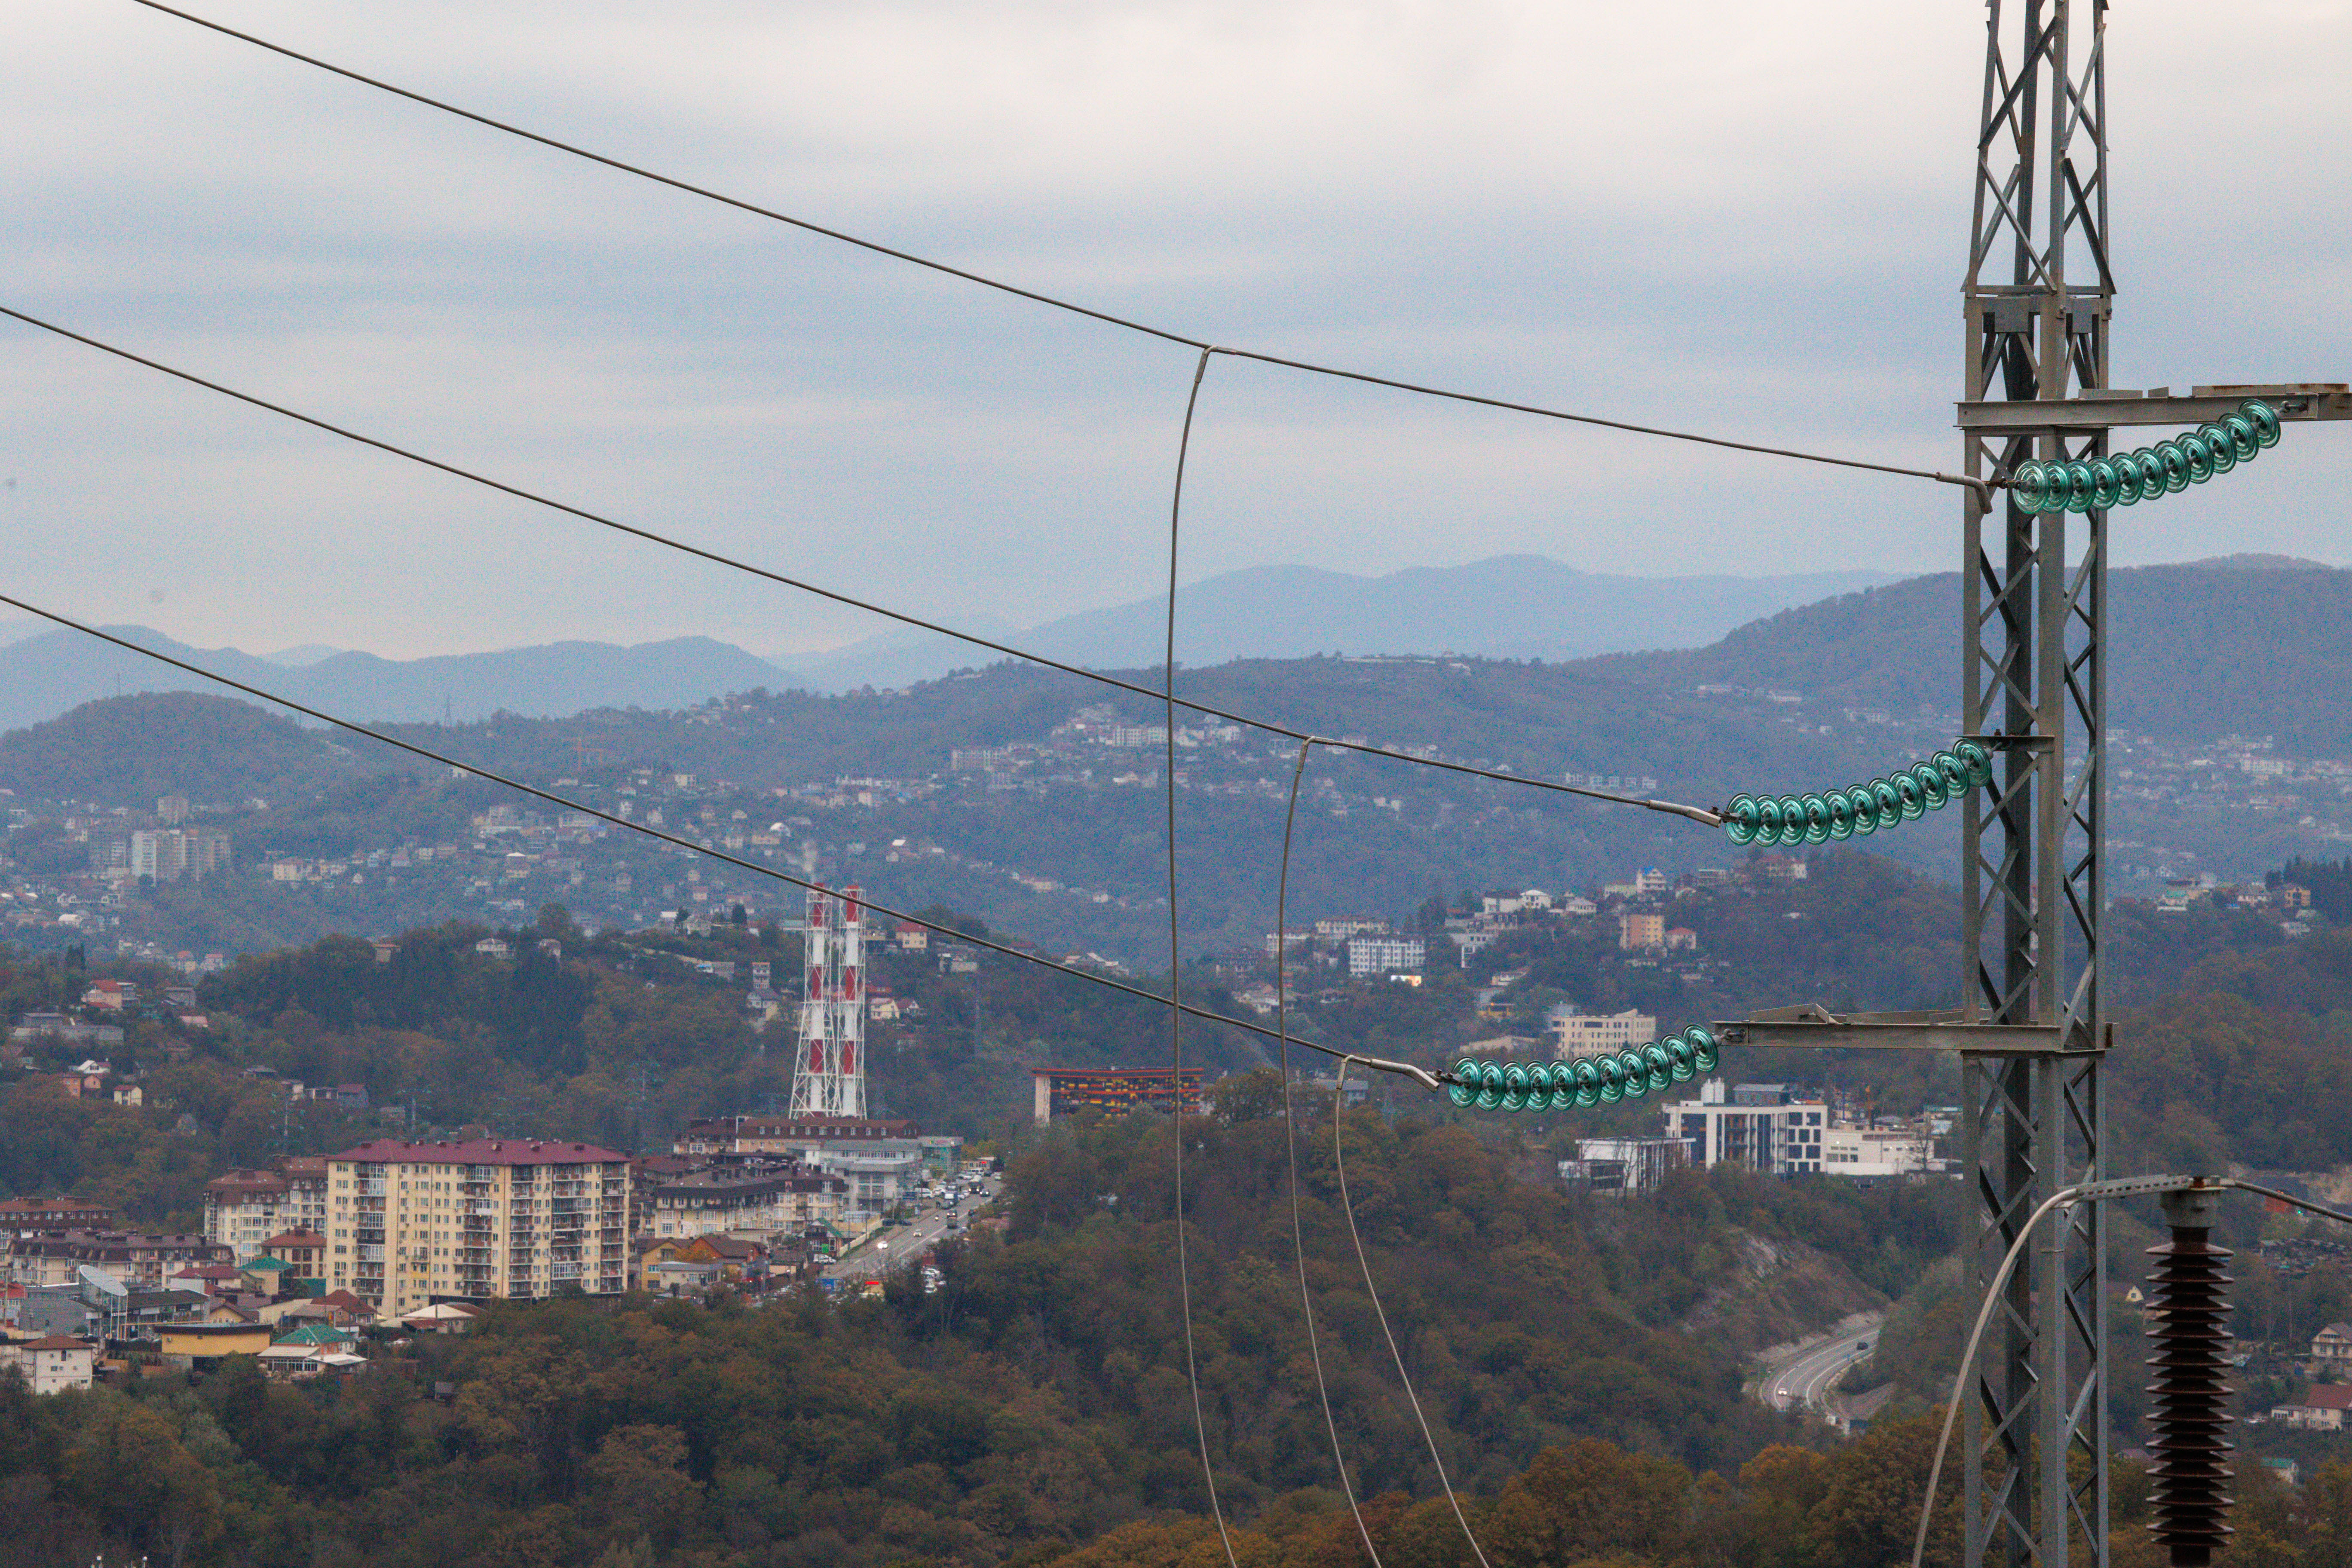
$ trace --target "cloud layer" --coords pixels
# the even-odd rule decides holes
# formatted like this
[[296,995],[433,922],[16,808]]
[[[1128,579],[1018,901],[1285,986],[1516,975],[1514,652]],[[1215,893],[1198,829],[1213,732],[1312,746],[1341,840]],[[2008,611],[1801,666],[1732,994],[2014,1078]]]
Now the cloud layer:
[[[1556,405],[1932,467],[1954,463],[1961,275],[1982,47],[1982,6],[1386,5],[352,5],[221,0],[217,20],[831,225],[1201,336]],[[1191,354],[892,263],[522,144],[114,0],[16,16],[0,75],[10,229],[0,300],[194,370],[589,506],[933,614],[1020,625],[1133,597],[1164,578],[1169,479]],[[0,331],[0,503],[16,588],[100,620],[144,620],[193,643],[331,644],[407,656],[584,636],[623,642],[700,632],[781,656],[862,635],[869,624],[359,450],[14,325]],[[1958,504],[1943,489],[1633,439],[1219,361],[1204,391],[1186,499],[1185,576],[1286,561],[1372,572],[1528,550],[1615,573],[1949,568]],[[2278,1],[2213,12],[2168,0],[2116,10],[2108,34],[2120,385],[2352,375],[2352,176],[2326,137],[2352,56],[2352,5]],[[2252,471],[2118,522],[2122,563],[2265,549],[2340,562],[2352,432],[2306,426]]]

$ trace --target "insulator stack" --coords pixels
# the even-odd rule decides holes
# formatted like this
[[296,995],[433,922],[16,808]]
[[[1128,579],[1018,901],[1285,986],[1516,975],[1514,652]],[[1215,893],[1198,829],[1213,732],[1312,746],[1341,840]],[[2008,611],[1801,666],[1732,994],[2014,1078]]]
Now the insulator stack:
[[1517,1111],[1584,1107],[1637,1098],[1716,1068],[1720,1058],[1716,1038],[1705,1026],[1692,1026],[1679,1035],[1613,1054],[1529,1065],[1461,1058],[1447,1076],[1448,1096],[1456,1106]]
[[1850,789],[1779,797],[1738,795],[1722,809],[1721,819],[1727,836],[1734,845],[1815,844],[1868,835],[1918,817],[1992,782],[1994,769],[1990,752],[1975,741],[1962,740],[1927,760]]
[[2149,1387],[2152,1530],[2176,1568],[2204,1568],[2227,1542],[2230,1480],[2226,1375],[2231,1342],[2227,1325],[2229,1277],[2221,1271],[2231,1253],[2209,1242],[2214,1198],[2210,1191],[2166,1194],[2162,1199],[2171,1239],[2147,1250],[2154,1260],[2145,1311],[2153,1345]]
[[2010,489],[2020,510],[2031,513],[2103,510],[2176,493],[2251,461],[2280,440],[2283,427],[2277,411],[2260,400],[2247,400],[2233,413],[2157,446],[2111,457],[2068,462],[2025,462],[2009,476]]

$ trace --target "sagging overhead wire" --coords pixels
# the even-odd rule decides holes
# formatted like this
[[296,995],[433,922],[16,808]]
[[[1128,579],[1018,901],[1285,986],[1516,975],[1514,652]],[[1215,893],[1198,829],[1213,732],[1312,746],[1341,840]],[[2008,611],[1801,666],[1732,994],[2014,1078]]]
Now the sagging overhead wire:
[[[860,611],[1159,702],[1166,694],[1149,686],[1055,658],[765,567],[562,501],[260,397],[1,304],[2,316],[334,436],[468,482],[661,547]],[[1323,740],[1321,745],[1440,771],[1677,816],[1710,826],[1721,826],[1722,816],[1714,810],[1419,755],[1369,742]],[[1278,722],[1254,718],[1185,698],[1176,704],[1197,713],[1298,742],[1307,732]]]
[[[1306,1268],[1289,1049],[1293,1038],[1287,1026],[1286,963],[1288,955],[1286,895],[1297,805],[1305,769],[1316,740],[1310,736],[1300,741],[1289,792],[1279,868],[1276,938],[1276,1011],[1288,1200],[1300,1300],[1309,1343],[1311,1363],[1339,1483],[1372,1568],[1382,1568],[1349,1475],[1333,1415]],[[1344,1060],[1339,1074],[1344,1089]]]
[[1166,657],[1163,668],[1165,763],[1163,781],[1166,806],[1166,884],[1168,912],[1169,1007],[1171,1092],[1173,1096],[1173,1182],[1177,1264],[1186,1371],[1203,1477],[1218,1534],[1230,1568],[1239,1568],[1217,1489],[1201,1393],[1190,1288],[1187,1215],[1184,1197],[1185,1099],[1183,1075],[1181,930],[1178,879],[1175,767],[1176,706],[1173,683],[1180,530],[1183,481],[1194,415],[1210,355],[1202,351],[1185,406],[1172,486],[1168,555],[1169,581],[1166,612]]
[[1252,350],[1215,345],[1202,339],[1071,301],[828,226],[538,132],[352,69],[153,0],[135,0],[140,5],[337,76],[569,155],[846,245],[1094,321],[1208,353],[1221,353],[1306,373],[1427,396],[1622,432],[1824,465],[1923,479],[1977,490],[1990,503],[1989,481],[1930,469],[1879,463],[1629,422],[1437,387]]
[[1349,1064],[1363,1059],[1350,1055],[1338,1064],[1332,1111],[1335,1168],[1340,1205],[1367,1290],[1411,1408],[1429,1450],[1437,1477],[1465,1540],[1480,1568],[1489,1568],[1488,1562],[1463,1510],[1423,1412],[1378,1291],[1349,1194],[1344,1162],[1343,1113]]
[[1922,1568],[1944,1464],[1976,1355],[2003,1299],[2001,1292],[2039,1225],[2052,1214],[2077,1204],[2194,1191],[2240,1190],[2345,1225],[2352,1225],[2352,1215],[2268,1186],[2229,1176],[2159,1174],[2079,1184],[2060,1189],[2036,1207],[2019,1228],[1983,1291],[1980,1307],[1956,1372],[1951,1397],[1947,1403],[1915,1537],[1911,1568]]
[[[296,700],[164,653],[20,598],[0,593],[0,603],[73,631],[344,731],[676,847],[805,890],[828,890],[823,885],[643,824]],[[1267,1039],[1278,1038],[1276,1030],[1258,1023],[1210,1010],[1141,987],[914,915],[866,897],[862,902],[880,915],[1041,968],[1159,1005],[1176,1005],[1188,1016],[1237,1029]],[[1448,1082],[1444,1075],[1408,1063],[1373,1058],[1377,1069],[1406,1077],[1434,1091]],[[1337,1057],[1342,1052],[1301,1041],[1323,1054]]]
[[[1330,1406],[1306,1270],[1288,1047],[1293,1038],[1287,1024],[1287,884],[1300,788],[1312,749],[1321,742],[1310,736],[1299,743],[1288,794],[1277,880],[1276,1000],[1279,1037],[1287,1184],[1301,1302],[1308,1331],[1312,1363],[1331,1447],[1344,1493],[1373,1568],[1381,1563],[1350,1481]],[[1404,1363],[1374,1282],[1347,1189],[1342,1143],[1342,1117],[1349,1064],[1368,1059],[1349,1052],[1338,1060],[1333,1107],[1334,1152],[1340,1205],[1371,1302],[1415,1419],[1432,1458],[1437,1478],[1479,1568],[1488,1568],[1487,1561],[1456,1495]]]

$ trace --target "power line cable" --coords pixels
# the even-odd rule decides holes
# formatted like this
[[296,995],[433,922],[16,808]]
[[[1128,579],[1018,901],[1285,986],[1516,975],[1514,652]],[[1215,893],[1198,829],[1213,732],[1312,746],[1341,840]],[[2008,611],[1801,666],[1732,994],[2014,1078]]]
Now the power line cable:
[[1334,1154],[1340,1207],[1347,1219],[1349,1236],[1372,1305],[1413,1414],[1431,1456],[1435,1472],[1458,1524],[1480,1568],[1489,1568],[1488,1562],[1468,1521],[1454,1489],[1377,1290],[1348,1191],[1344,1164],[1343,1112],[1349,1064],[1360,1059],[1350,1055],[1339,1061],[1333,1105]]
[[[1372,1568],[1381,1567],[1349,1475],[1332,1410],[1306,1268],[1289,1047],[1293,1038],[1287,1026],[1286,995],[1287,925],[1286,898],[1296,808],[1303,775],[1315,739],[1301,739],[1291,781],[1278,878],[1276,954],[1277,1033],[1288,1195],[1297,1279],[1316,1383],[1340,1486]],[[1344,1053],[1326,1052],[1344,1058],[1339,1078],[1345,1087]]]
[[[834,891],[820,883],[748,860],[596,807],[293,700],[162,652],[20,598],[0,593],[0,603],[93,638],[458,772],[470,774],[688,852],[809,891]],[[1035,966],[1161,1006],[1175,1005],[1191,1017],[1232,1027],[1271,1040],[1277,1032],[1261,1024],[1225,1015],[1127,983],[911,914],[866,898],[861,901],[880,915]],[[1436,1090],[1450,1080],[1450,1075],[1403,1062],[1374,1058],[1374,1065]],[[1335,1058],[1341,1053],[1302,1040],[1301,1044]]]
[[1217,1490],[1202,1400],[1191,1300],[1184,1184],[1185,1108],[1181,994],[1181,959],[1176,837],[1174,648],[1181,497],[1190,436],[1210,353],[1202,350],[1185,406],[1173,483],[1169,535],[1164,711],[1166,832],[1171,1079],[1174,1106],[1174,1201],[1177,1259],[1187,1379],[1196,1426],[1203,1477],[1220,1539],[1231,1568],[1239,1568]]
[[1061,299],[807,220],[518,126],[294,49],[153,0],[135,0],[142,5],[345,79],[537,144],[813,234],[1076,315],[1209,353],[1223,353],[1294,370],[1423,395],[1613,430],[1822,464],[1922,479],[1975,489],[1989,499],[1991,481],[1933,470],[1878,463],[1633,423],[1440,388],[1251,350],[1220,347],[1193,337]]
[[[325,432],[477,485],[715,564],[881,617],[1160,702],[1165,700],[1164,691],[1023,648],[782,573],[637,525],[625,522],[317,417],[0,304],[0,315]],[[1370,742],[1322,740],[1320,745],[1441,771],[1678,816],[1710,826],[1721,825],[1720,814],[1708,809],[1418,755]],[[1213,718],[1296,741],[1307,732],[1275,721],[1249,717],[1188,699],[1180,699],[1177,705]]]
[[[1456,1496],[1379,1296],[1348,1192],[1344,1163],[1342,1115],[1349,1064],[1364,1059],[1348,1053],[1339,1059],[1333,1107],[1334,1156],[1340,1205],[1369,1295],[1416,1421],[1427,1445],[1438,1479],[1479,1568],[1490,1567]],[[1287,940],[1287,886],[1298,796],[1307,762],[1316,740],[1302,741],[1295,763],[1286,812],[1278,878],[1276,979],[1277,1027],[1283,1048],[1282,1068],[1289,1188],[1301,1288],[1312,1342],[1312,1307],[1307,1299],[1302,1231],[1299,1226],[1296,1138],[1290,1119],[1286,971]],[[1318,1356],[1315,1363],[1318,1386],[1344,1489],[1348,1483]],[[1360,1531],[1377,1568],[1378,1560],[1351,1490],[1347,1494]]]
[[2081,1184],[2061,1189],[2037,1207],[2021,1226],[1984,1291],[1981,1305],[1956,1373],[1952,1396],[1948,1403],[1932,1463],[1910,1568],[1922,1568],[1939,1480],[1949,1442],[1965,1394],[1969,1371],[2000,1299],[2001,1290],[2037,1226],[2053,1211],[2078,1203],[2150,1195],[2168,1191],[2235,1189],[2253,1194],[2342,1224],[2352,1225],[2352,1215],[2263,1185],[2228,1176],[2156,1175]]

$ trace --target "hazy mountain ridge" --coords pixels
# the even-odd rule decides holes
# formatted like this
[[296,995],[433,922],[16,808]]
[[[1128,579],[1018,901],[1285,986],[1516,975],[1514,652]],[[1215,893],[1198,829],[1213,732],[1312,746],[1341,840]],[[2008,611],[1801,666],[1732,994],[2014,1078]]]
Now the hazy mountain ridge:
[[[792,687],[793,676],[730,645],[698,636],[629,646],[579,641],[403,661],[347,650],[290,667],[278,655],[257,657],[235,648],[195,649],[145,626],[120,626],[104,628],[134,643],[288,698],[358,720],[392,721],[475,721],[503,711],[554,719],[601,707],[675,710],[734,691]],[[99,698],[146,691],[226,692],[220,685],[60,628],[0,648],[0,729],[35,724]]]
[[[1268,566],[1225,574],[1179,591],[1179,662],[1195,666],[1322,654],[1415,654],[1442,651],[1489,658],[1572,658],[1621,650],[1694,647],[1719,637],[1757,614],[1891,580],[1879,573],[1825,573],[1757,579],[1709,576],[1652,579],[1591,574],[1539,556],[1523,555],[1368,577],[1308,566]],[[577,640],[402,661],[311,643],[255,656],[235,648],[195,649],[148,626],[106,628],[146,647],[357,720],[476,721],[500,711],[555,719],[598,708],[675,709],[754,689],[842,691],[902,689],[1002,657],[958,639],[896,627],[829,653],[793,658],[792,670],[712,637],[688,637],[629,646]],[[60,629],[0,645],[0,729],[38,722],[97,698],[142,691],[220,689],[213,684]],[[1157,667],[1164,648],[1165,602],[1155,597],[1019,629],[995,617],[977,617],[969,629],[1058,660],[1097,668]]]
[[[1699,647],[1761,614],[1895,580],[1888,574],[1850,570],[1758,578],[1710,575],[1646,578],[1588,573],[1540,555],[1522,554],[1370,577],[1309,565],[1268,565],[1231,572],[1178,589],[1177,658],[1184,665],[1217,665],[1242,658],[1286,659],[1322,654],[1418,655],[1445,652],[1477,658],[1563,661],[1624,650]],[[1024,631],[973,627],[1033,652],[1096,668],[1157,666],[1165,648],[1167,601],[1157,595],[1042,623]],[[954,639],[895,629],[824,654],[793,660],[814,690],[899,687],[990,661],[996,656]]]
[[[182,794],[199,805],[310,794],[390,764],[391,752],[363,758],[345,738],[311,729],[226,693],[151,692],[86,704],[63,716],[0,735],[0,783],[21,796],[37,799],[86,799],[146,808],[165,795]],[[371,742],[358,742],[373,754],[383,751]]]

